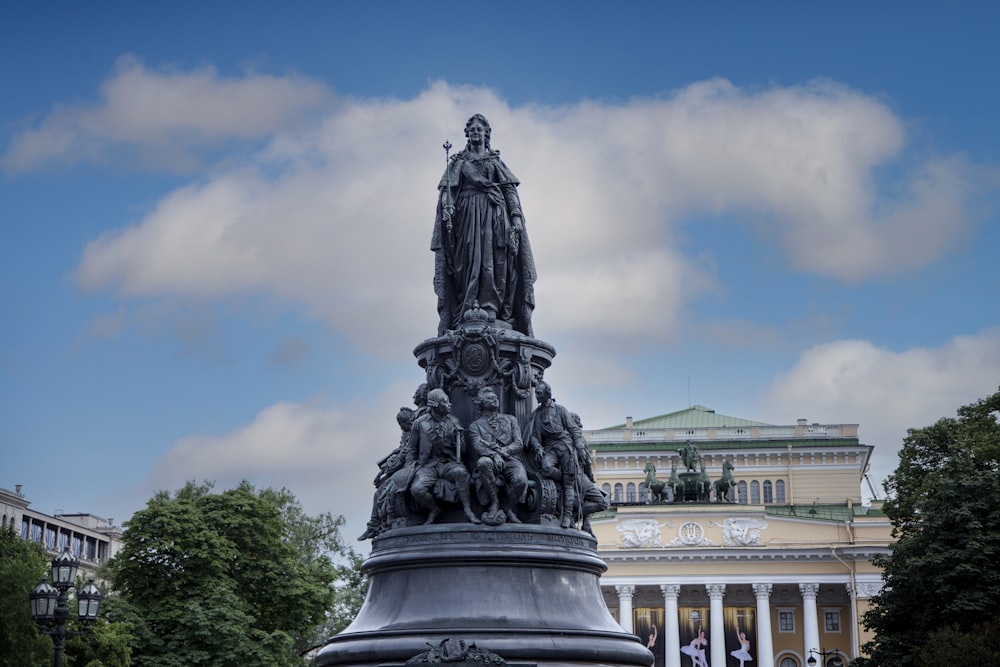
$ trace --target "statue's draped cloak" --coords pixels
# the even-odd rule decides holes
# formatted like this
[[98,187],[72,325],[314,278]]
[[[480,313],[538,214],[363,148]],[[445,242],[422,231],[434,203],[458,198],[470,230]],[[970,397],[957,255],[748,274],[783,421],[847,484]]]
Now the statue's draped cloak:
[[[439,335],[457,328],[464,312],[478,302],[481,307],[525,335],[532,335],[531,316],[534,306],[533,284],[536,276],[532,253],[525,228],[514,238],[511,216],[522,214],[516,188],[519,182],[495,151],[476,158],[464,150],[452,157],[439,185],[440,192],[431,245],[435,255],[434,287],[438,298]],[[443,206],[454,207],[450,230],[442,216]]]

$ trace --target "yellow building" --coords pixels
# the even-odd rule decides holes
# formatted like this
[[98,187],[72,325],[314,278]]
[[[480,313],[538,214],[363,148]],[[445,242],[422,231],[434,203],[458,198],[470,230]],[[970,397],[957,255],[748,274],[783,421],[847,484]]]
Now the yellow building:
[[[855,658],[867,637],[859,621],[871,597],[881,588],[881,573],[870,560],[889,551],[891,526],[878,500],[863,506],[860,493],[872,448],[858,441],[858,424],[810,424],[802,418],[794,425],[774,425],[721,415],[700,406],[611,428],[584,432],[593,455],[596,481],[612,498],[611,510],[593,517],[599,552],[609,567],[600,584],[609,610],[624,628],[652,642],[657,667],[697,666],[703,658],[707,667],[807,667],[810,656],[819,664],[834,665]],[[721,499],[697,494],[697,480],[719,480],[730,463],[733,487]],[[690,470],[682,458],[685,446],[696,448]],[[666,502],[653,493],[672,478],[675,484],[662,489]]]

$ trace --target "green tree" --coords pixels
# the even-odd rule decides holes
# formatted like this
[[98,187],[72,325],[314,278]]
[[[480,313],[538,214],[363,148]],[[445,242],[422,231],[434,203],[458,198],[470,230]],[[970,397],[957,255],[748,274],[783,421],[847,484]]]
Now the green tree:
[[929,427],[909,430],[900,454],[900,463],[885,485],[890,497],[884,508],[892,523],[895,541],[888,556],[876,561],[884,570],[885,587],[875,596],[863,622],[876,636],[863,648],[869,657],[855,661],[861,667],[888,665],[906,667],[923,665],[924,654],[952,651],[955,661],[967,662],[959,646],[978,640],[973,625],[1000,620],[1000,480],[1000,391],[988,397],[959,409],[957,418],[944,418]]
[[136,625],[133,664],[139,667],[177,667],[195,665],[221,667],[252,665],[284,667],[304,664],[297,651],[325,621],[338,595],[334,586],[339,573],[331,557],[346,552],[337,531],[341,523],[329,516],[307,517],[289,491],[257,491],[245,481],[236,488],[215,494],[211,484],[188,484],[172,495],[161,491],[126,523],[122,549],[109,566],[113,585],[135,613]]
[[40,544],[21,539],[11,526],[0,530],[0,667],[46,667],[52,663],[53,647],[50,640],[39,633],[32,618],[29,603],[29,595],[47,570],[48,562],[46,554]]
[[328,638],[345,628],[354,618],[360,609],[368,589],[368,579],[361,571],[362,557],[343,542],[341,531],[344,525],[344,518],[327,512],[314,516],[307,515],[293,494],[286,489],[277,490],[267,489],[260,494],[280,509],[288,530],[288,539],[295,549],[297,559],[307,568],[324,567],[326,563],[332,563],[334,568],[333,591],[332,602],[326,610],[323,623],[313,627],[308,633],[293,633],[295,651],[301,653],[321,644]]
[[[99,619],[88,626],[85,633],[67,640],[65,652],[65,661],[67,665],[85,667],[129,667],[131,663],[134,624],[129,613],[123,610],[125,603],[105,586],[98,584],[102,589],[105,596],[101,603]],[[78,631],[82,629],[82,624],[77,621],[77,614],[74,603],[70,610],[70,628]],[[86,583],[80,578],[77,591]]]

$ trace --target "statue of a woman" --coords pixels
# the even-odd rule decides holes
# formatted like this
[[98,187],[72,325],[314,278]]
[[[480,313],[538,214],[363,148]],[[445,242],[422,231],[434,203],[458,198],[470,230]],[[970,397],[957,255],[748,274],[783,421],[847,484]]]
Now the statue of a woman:
[[465,129],[467,147],[451,157],[439,187],[440,192],[431,246],[435,254],[434,288],[438,297],[439,335],[458,328],[463,314],[477,303],[501,326],[505,324],[526,335],[532,335],[530,319],[534,306],[533,286],[536,274],[517,191],[518,180],[490,146],[490,125],[484,116],[477,114],[468,119]]

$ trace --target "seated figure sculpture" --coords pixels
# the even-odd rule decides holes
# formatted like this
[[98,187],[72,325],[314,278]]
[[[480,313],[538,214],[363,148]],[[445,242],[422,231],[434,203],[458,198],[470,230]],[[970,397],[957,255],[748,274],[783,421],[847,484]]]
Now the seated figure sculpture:
[[399,410],[396,418],[402,432],[399,446],[378,463],[379,471],[373,481],[376,488],[373,500],[372,512],[365,532],[357,539],[361,541],[375,537],[381,532],[391,527],[400,519],[405,518],[406,494],[413,476],[416,464],[416,453],[410,446],[410,435],[416,413],[412,408],[404,407]]
[[[476,457],[474,480],[478,487],[488,495],[489,505],[482,518],[489,525],[500,525],[505,519],[513,523],[520,523],[516,510],[518,504],[523,502],[528,486],[527,474],[521,459],[523,446],[517,419],[513,416],[499,412],[499,399],[492,388],[486,387],[479,391],[475,403],[481,415],[469,425],[467,432],[468,441]],[[502,511],[500,506],[501,486],[504,500]]]
[[444,390],[437,388],[429,392],[427,398],[427,413],[416,420],[411,430],[410,445],[417,450],[416,470],[410,489],[413,499],[429,513],[424,525],[434,523],[441,514],[443,503],[461,502],[465,516],[471,523],[480,524],[480,519],[471,511],[469,493],[470,475],[463,464],[461,456],[464,430],[458,419],[451,414],[451,403]]

